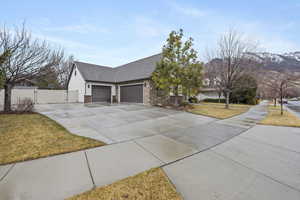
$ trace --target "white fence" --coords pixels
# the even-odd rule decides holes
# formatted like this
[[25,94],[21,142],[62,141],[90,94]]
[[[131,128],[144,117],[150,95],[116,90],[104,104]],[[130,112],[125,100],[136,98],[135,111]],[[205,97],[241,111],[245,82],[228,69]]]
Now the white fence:
[[[20,89],[13,89],[12,92],[12,104],[17,104],[22,100],[26,98],[28,98],[32,100],[35,104],[39,104],[58,103],[73,103],[78,102],[78,91],[58,90],[37,89],[27,89],[24,88]],[[0,90],[0,105],[4,104],[4,89]]]

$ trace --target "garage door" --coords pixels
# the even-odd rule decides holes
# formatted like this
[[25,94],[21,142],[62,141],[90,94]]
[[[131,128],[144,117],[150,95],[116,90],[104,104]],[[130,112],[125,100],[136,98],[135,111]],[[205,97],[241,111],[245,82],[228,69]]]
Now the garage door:
[[109,86],[101,86],[93,85],[92,88],[92,102],[111,102],[111,87]]
[[129,86],[121,86],[120,89],[120,98],[121,102],[130,102],[139,103],[143,103],[143,85],[131,85]]

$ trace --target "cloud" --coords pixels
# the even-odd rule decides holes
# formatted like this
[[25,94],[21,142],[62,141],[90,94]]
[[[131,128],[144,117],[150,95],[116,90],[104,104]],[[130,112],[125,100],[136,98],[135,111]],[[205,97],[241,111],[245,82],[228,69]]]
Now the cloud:
[[88,49],[86,48],[91,48],[91,46],[87,45],[86,44],[75,41],[70,40],[63,38],[51,36],[39,33],[33,33],[32,36],[39,39],[44,40],[45,40],[60,47],[63,47],[71,49],[76,48],[83,48]]
[[177,3],[178,2],[170,2],[170,7],[175,11],[180,14],[191,17],[193,17],[197,18],[207,16],[209,12],[207,11],[201,10],[195,7],[190,6],[186,5],[182,5]]

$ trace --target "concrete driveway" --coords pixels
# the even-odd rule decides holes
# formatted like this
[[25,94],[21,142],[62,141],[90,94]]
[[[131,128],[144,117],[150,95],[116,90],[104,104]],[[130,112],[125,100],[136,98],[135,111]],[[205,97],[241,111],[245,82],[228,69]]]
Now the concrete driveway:
[[91,105],[87,107],[80,104],[72,105],[47,105],[39,106],[38,110],[61,123],[74,133],[101,140],[112,144],[107,146],[10,165],[0,166],[0,199],[6,200],[33,199],[62,199],[85,191],[97,186],[102,186],[151,168],[161,166],[186,200],[211,199],[227,200],[232,199],[240,200],[275,199],[300,199],[300,164],[299,148],[300,140],[300,129],[283,127],[256,126],[257,122],[266,115],[265,103],[254,107],[244,114],[225,120],[218,120],[182,112],[141,105],[121,105],[113,106]]
[[188,128],[214,121],[215,119],[203,116],[195,115],[189,113],[155,107],[136,104],[118,105],[86,104],[88,105],[78,104],[48,104],[46,105],[37,105],[36,107],[37,111],[47,116],[56,121],[68,129],[72,133],[79,135],[88,137],[102,141],[109,144],[133,140],[134,139],[156,135]]

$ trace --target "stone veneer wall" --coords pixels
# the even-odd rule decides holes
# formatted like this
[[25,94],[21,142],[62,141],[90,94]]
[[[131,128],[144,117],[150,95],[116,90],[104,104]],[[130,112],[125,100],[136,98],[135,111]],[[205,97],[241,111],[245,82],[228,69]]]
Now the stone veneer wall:
[[152,81],[148,80],[148,83],[150,87],[149,88],[149,101],[151,105],[165,105],[170,103],[170,99],[169,97],[164,95],[160,95],[158,90],[155,87]]
[[143,104],[148,105],[152,104],[151,103],[150,99],[151,91],[151,87],[150,80],[146,80],[145,82],[144,80],[143,89]]

